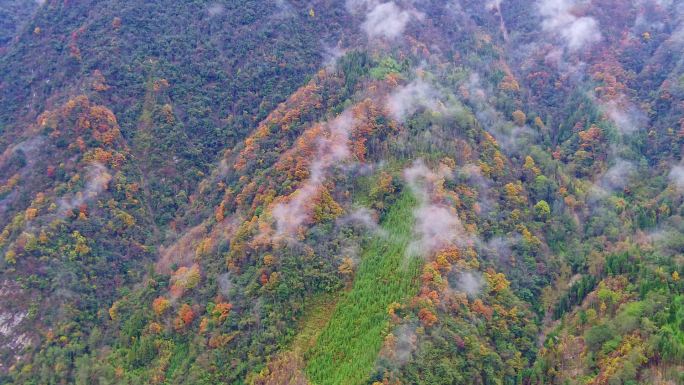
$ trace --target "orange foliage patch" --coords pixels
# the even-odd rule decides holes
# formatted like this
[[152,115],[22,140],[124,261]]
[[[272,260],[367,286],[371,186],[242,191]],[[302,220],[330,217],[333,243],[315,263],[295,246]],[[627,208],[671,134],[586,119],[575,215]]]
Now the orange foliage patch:
[[189,268],[184,266],[179,268],[173,275],[171,278],[171,294],[176,298],[180,297],[185,291],[193,288],[199,284],[200,278],[200,269],[198,264],[194,264]]
[[268,115],[266,119],[262,121],[255,132],[245,140],[245,146],[238,156],[235,166],[236,170],[240,171],[244,169],[249,161],[256,159],[260,141],[270,135],[273,128],[279,128],[283,131],[288,131],[294,123],[298,121],[302,114],[307,113],[312,110],[321,108],[322,104],[322,99],[319,93],[322,88],[321,84],[330,76],[324,71],[320,71],[309,83],[300,88]]
[[435,314],[431,311],[425,308],[421,308],[418,314],[418,316],[421,322],[424,326],[429,327],[435,324],[438,320]]
[[158,315],[162,315],[170,306],[170,301],[167,299],[163,297],[158,297],[153,301],[152,306],[154,312]]
[[491,319],[493,315],[493,310],[482,302],[482,300],[478,298],[471,305],[471,310],[483,316],[488,320],[492,320]]
[[192,323],[195,317],[195,314],[190,305],[184,303],[179,310],[176,318],[174,321],[174,328],[178,331],[182,330],[187,326]]
[[223,322],[228,316],[233,306],[232,304],[228,303],[218,303],[214,308],[213,312],[212,310],[212,315],[216,318],[217,318],[219,322]]

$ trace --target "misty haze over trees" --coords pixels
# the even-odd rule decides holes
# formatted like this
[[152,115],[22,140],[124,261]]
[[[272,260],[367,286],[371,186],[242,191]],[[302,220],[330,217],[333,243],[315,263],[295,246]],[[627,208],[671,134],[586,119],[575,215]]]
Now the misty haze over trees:
[[0,384],[104,384],[394,385],[427,384],[528,385],[589,385],[684,384],[684,13],[682,0],[185,0],[0,0]]

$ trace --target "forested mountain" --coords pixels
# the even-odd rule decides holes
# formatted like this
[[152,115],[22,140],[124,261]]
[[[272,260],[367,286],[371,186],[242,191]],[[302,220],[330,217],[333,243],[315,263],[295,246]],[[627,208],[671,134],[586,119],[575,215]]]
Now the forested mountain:
[[3,1],[2,7],[0,7],[0,52],[4,52],[5,47],[17,36],[20,34],[21,30],[30,19],[32,14],[39,6],[39,1],[12,0]]
[[68,0],[26,1],[0,0],[0,357],[0,384],[231,384],[270,385],[382,384],[585,385],[684,384],[684,162],[684,3],[677,0],[216,0]]

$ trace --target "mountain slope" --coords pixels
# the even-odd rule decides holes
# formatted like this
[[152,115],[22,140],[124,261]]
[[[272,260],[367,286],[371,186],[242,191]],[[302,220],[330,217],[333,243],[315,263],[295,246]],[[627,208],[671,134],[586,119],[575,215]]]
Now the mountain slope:
[[48,1],[38,9],[0,56],[0,149],[1,292],[12,299],[0,306],[1,381],[11,383],[190,384],[461,384],[589,384],[680,383],[684,359],[681,215],[684,198],[681,158],[684,123],[684,70],[681,57],[684,8],[676,2],[607,0],[471,1],[289,1],[207,2],[86,0],[74,2]]

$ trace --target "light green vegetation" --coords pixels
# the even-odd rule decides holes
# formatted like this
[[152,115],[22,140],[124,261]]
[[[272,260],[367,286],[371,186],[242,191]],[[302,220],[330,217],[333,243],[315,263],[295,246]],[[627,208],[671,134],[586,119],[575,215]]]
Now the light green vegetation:
[[376,236],[365,245],[362,257],[352,289],[343,296],[316,344],[307,354],[307,372],[311,381],[316,385],[335,384],[361,384],[369,375],[389,327],[388,305],[394,302],[400,302],[415,294],[418,287],[417,279],[421,262],[415,258],[406,263],[405,251],[410,241],[413,222],[412,210],[415,205],[415,198],[405,191],[392,206],[381,226],[389,233],[387,237]]

